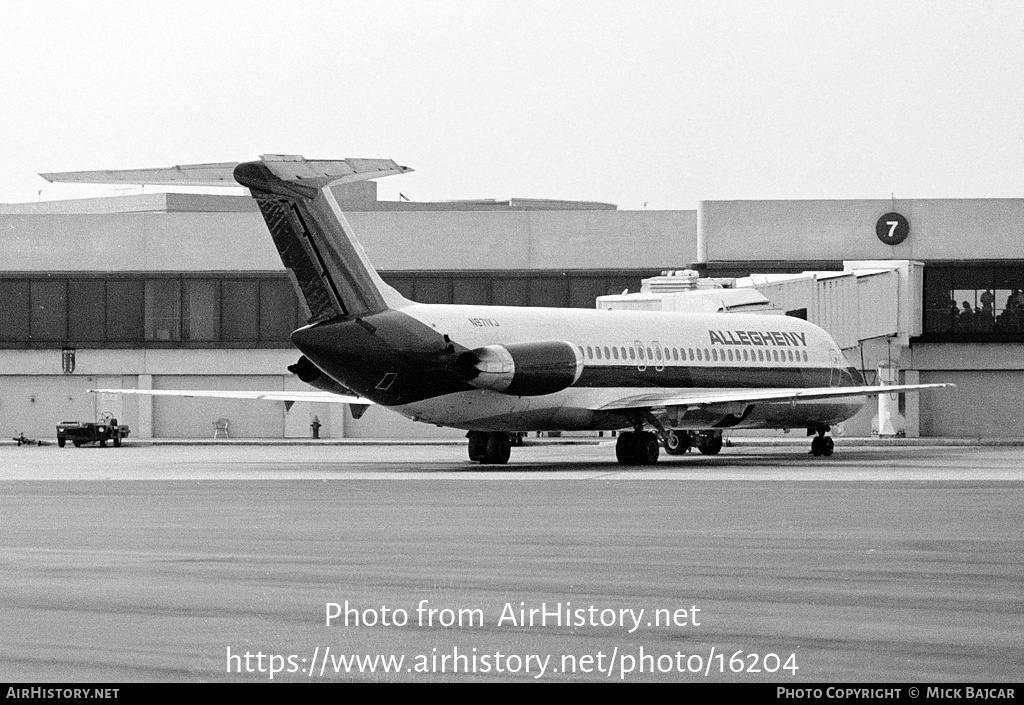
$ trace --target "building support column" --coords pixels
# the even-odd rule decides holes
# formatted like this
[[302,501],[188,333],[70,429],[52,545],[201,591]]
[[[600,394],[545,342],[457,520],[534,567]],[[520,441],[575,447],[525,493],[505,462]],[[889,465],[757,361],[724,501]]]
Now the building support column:
[[[325,405],[328,409],[326,428],[326,434],[322,431],[320,436],[336,439],[345,438],[346,412],[348,408],[348,404],[331,403]],[[325,422],[325,416],[320,416],[321,423]]]
[[[153,420],[153,413],[154,397],[150,395],[138,395],[138,433],[135,433],[135,429],[132,429],[132,434],[138,438],[143,439],[151,439],[154,437]],[[138,378],[137,388],[141,390],[153,390],[153,376],[149,374],[140,374]]]
[[[905,433],[906,437],[912,437],[916,438],[920,436],[920,396],[921,392],[912,392],[904,394],[905,400],[904,408],[905,426]],[[904,378],[903,383],[908,384],[920,384],[920,373],[916,370],[904,370]]]

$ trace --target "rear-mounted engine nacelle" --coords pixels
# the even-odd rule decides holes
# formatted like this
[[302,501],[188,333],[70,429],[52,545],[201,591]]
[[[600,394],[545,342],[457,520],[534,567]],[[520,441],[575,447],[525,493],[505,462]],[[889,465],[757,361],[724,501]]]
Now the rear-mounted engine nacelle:
[[555,393],[570,386],[580,377],[584,364],[582,353],[576,345],[562,341],[544,341],[540,342],[485,346],[463,353],[459,359],[459,366],[468,382],[477,387],[519,396],[534,396]]

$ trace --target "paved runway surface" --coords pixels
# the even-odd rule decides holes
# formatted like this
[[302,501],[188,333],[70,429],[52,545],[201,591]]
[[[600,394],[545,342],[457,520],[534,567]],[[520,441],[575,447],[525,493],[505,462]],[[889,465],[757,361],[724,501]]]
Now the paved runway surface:
[[[831,460],[814,459],[801,448],[727,449],[718,457],[674,457],[650,470],[616,466],[610,444],[514,448],[513,464],[491,473],[467,463],[463,446],[202,447],[0,448],[0,512],[0,681],[216,681],[275,680],[620,680],[934,683],[1020,681],[1024,660],[1024,448],[841,448]],[[325,627],[326,604],[347,602],[365,619],[388,620],[389,626],[344,625],[343,615]],[[361,664],[345,663],[349,655],[394,657]],[[523,625],[519,608],[548,611]]]

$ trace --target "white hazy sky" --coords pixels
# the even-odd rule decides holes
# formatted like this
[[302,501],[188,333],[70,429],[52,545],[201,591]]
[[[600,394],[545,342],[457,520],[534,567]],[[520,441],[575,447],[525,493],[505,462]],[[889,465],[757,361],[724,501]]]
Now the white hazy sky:
[[389,156],[417,172],[379,181],[380,197],[394,200],[400,190],[414,200],[527,197],[607,201],[625,208],[687,209],[706,199],[1024,197],[1024,2],[996,1],[660,1],[350,2],[340,1],[62,2],[4,0],[0,20],[0,202],[32,201],[85,192],[46,184],[35,172],[147,167],[251,159],[262,153],[295,153],[314,158]]

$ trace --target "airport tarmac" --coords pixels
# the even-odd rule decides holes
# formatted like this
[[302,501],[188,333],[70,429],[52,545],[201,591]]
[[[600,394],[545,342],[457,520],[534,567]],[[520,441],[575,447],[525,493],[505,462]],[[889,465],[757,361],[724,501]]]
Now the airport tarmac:
[[514,449],[510,465],[486,471],[465,460],[465,445],[126,446],[121,448],[0,447],[0,509],[4,517],[0,556],[0,681],[269,681],[338,681],[561,681],[566,680],[821,683],[1019,682],[1024,661],[1024,449],[1017,447],[842,447],[831,459],[812,458],[802,446],[725,448],[720,456],[666,457],[653,469],[617,466],[612,444],[533,445]]

